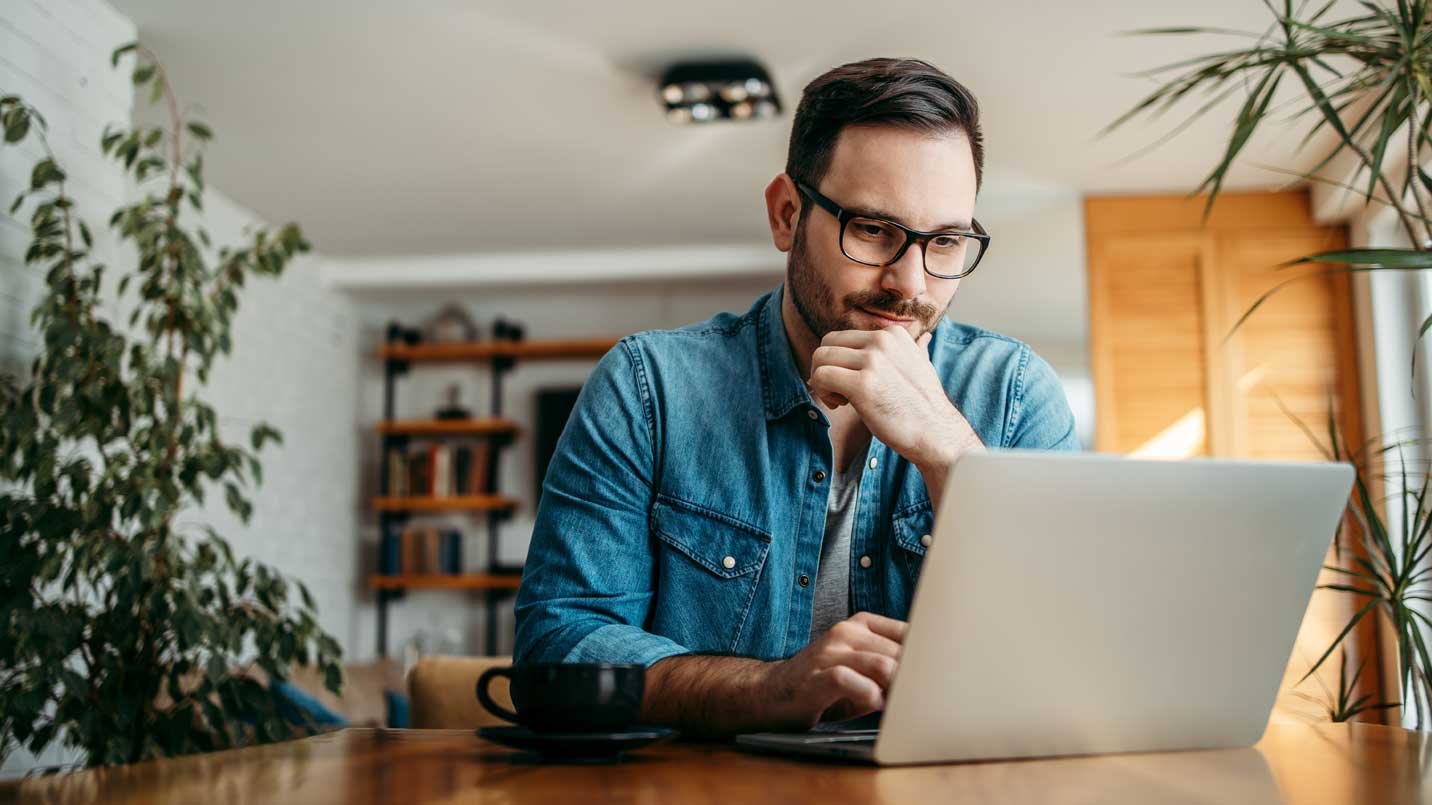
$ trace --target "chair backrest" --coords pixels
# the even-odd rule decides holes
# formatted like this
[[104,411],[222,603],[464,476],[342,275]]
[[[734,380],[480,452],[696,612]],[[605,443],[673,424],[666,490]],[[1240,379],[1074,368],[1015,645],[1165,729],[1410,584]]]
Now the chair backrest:
[[[427,656],[419,659],[407,676],[410,699],[410,726],[417,729],[471,729],[482,726],[504,725],[509,723],[485,710],[476,699],[475,688],[478,677],[489,668],[510,666],[513,657],[465,657]],[[498,704],[509,709],[513,709],[507,678],[498,678],[490,685],[490,694]]]

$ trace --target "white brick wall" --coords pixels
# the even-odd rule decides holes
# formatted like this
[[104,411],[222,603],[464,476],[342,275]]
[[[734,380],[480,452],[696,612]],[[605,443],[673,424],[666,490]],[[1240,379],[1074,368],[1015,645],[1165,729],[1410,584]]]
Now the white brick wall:
[[[358,357],[354,305],[321,285],[313,257],[292,262],[281,281],[258,280],[248,283],[234,327],[234,352],[215,369],[205,396],[219,413],[229,439],[245,442],[251,425],[264,419],[284,432],[283,446],[269,445],[262,455],[266,482],[253,498],[255,512],[248,526],[240,525],[225,509],[218,493],[201,509],[183,514],[181,521],[210,523],[232,543],[237,553],[255,557],[307,582],[318,603],[321,623],[351,653],[357,621],[359,547],[355,539],[358,482],[356,417]],[[51,145],[71,180],[66,184],[101,241],[97,250],[109,266],[111,283],[132,258],[132,250],[116,253],[104,234],[109,213],[130,198],[131,188],[99,152],[99,138],[106,122],[128,124],[134,103],[127,70],[112,70],[108,56],[115,47],[136,38],[136,26],[101,0],[0,0],[0,92],[21,94],[49,120]],[[12,372],[26,365],[38,345],[28,326],[29,311],[44,288],[41,270],[23,265],[23,253],[29,242],[28,209],[13,218],[4,214],[15,194],[28,185],[29,169],[42,153],[37,145],[0,147],[0,372]],[[243,227],[259,219],[210,188],[206,198],[206,224],[217,243],[235,243]],[[54,748],[37,760],[18,752],[0,771],[0,778],[22,774],[30,767],[74,761],[68,753]]]

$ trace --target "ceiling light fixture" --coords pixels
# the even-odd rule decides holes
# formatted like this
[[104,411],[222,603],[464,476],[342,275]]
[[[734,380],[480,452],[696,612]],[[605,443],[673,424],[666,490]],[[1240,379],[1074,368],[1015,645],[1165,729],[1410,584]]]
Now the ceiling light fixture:
[[667,119],[674,123],[704,123],[719,120],[755,120],[775,117],[781,112],[781,106],[769,74],[763,66],[751,60],[684,62],[676,64],[666,70],[659,85],[659,97],[665,108]]

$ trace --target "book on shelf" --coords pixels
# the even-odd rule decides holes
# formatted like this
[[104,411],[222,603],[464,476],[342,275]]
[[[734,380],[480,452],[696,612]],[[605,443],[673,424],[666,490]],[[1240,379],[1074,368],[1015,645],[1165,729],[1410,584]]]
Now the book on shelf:
[[461,575],[464,571],[462,533],[457,529],[428,526],[400,526],[394,525],[380,538],[379,573],[383,575]]
[[445,444],[439,444],[432,447],[432,473],[433,485],[432,494],[436,497],[448,497],[453,494],[452,473],[452,450],[450,446]]
[[488,494],[490,467],[493,457],[493,448],[490,440],[484,438],[456,444],[422,442],[411,445],[405,450],[395,447],[387,451],[387,487],[382,491],[388,497],[445,497]]
[[400,575],[402,571],[402,530],[397,524],[390,524],[381,536],[378,566],[378,572],[383,575]]

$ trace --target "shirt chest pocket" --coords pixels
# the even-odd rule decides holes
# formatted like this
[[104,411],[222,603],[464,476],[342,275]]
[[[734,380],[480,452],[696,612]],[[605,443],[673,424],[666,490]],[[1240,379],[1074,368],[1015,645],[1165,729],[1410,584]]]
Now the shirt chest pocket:
[[658,552],[656,598],[652,605],[651,629],[695,651],[736,652],[741,642],[771,544],[769,533],[724,515],[669,498],[659,497],[651,512],[651,531],[657,537]]
[[903,607],[907,611],[919,577],[924,557],[933,540],[931,533],[934,517],[928,503],[910,508],[893,518],[891,527],[894,546],[892,551],[895,560],[892,564],[893,576],[887,582],[894,595],[894,600],[903,602]]

